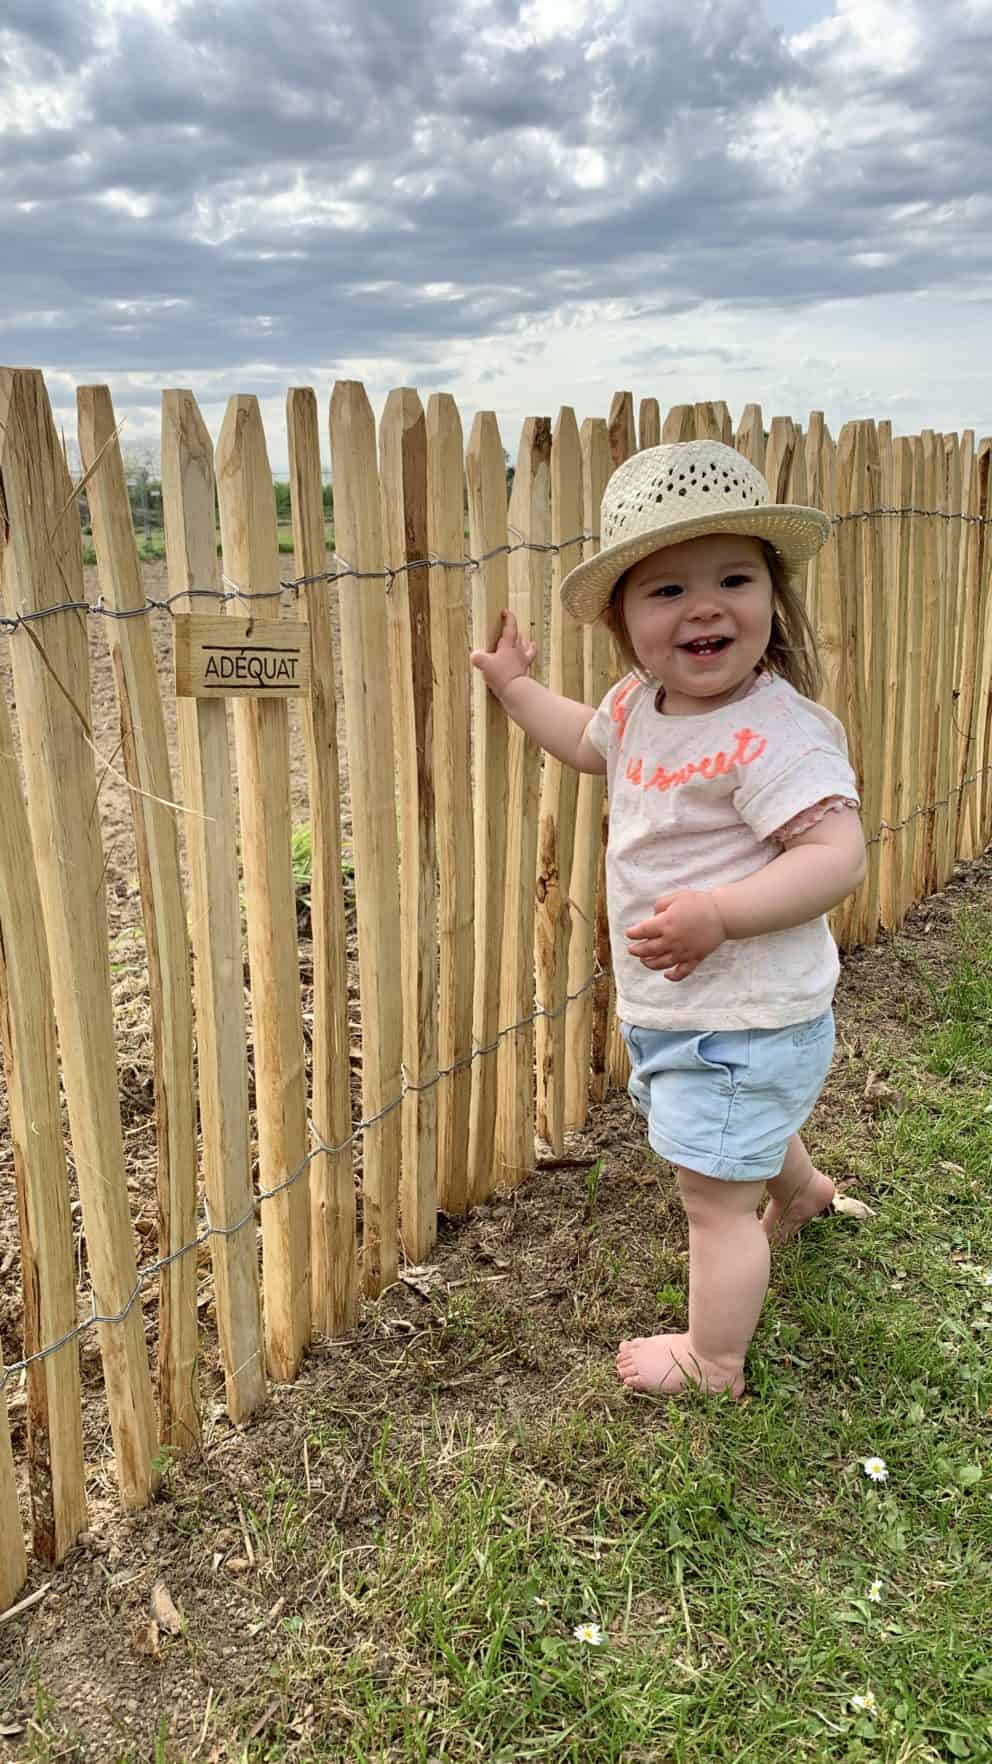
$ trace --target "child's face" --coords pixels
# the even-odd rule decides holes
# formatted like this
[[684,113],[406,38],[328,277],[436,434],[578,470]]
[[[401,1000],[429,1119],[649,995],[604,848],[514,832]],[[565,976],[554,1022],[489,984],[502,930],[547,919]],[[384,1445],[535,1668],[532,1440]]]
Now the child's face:
[[641,560],[628,572],[623,592],[622,611],[631,643],[642,667],[665,687],[665,712],[677,715],[711,710],[731,701],[744,681],[751,677],[768,646],[772,615],[772,583],[759,542],[731,534],[716,534],[670,546]]

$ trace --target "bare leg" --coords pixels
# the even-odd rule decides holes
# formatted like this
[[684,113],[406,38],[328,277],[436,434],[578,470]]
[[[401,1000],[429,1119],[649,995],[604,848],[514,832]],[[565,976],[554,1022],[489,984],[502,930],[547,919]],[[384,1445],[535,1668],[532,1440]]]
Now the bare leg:
[[769,1244],[757,1214],[764,1184],[721,1180],[679,1168],[679,1185],[689,1224],[690,1259],[689,1330],[684,1334],[662,1335],[621,1343],[616,1363],[619,1376],[629,1388],[673,1394],[691,1383],[712,1391],[729,1389],[738,1397],[744,1390],[743,1364],[765,1296],[769,1275]]
[[782,1243],[792,1236],[810,1219],[828,1210],[834,1196],[834,1183],[814,1166],[798,1133],[790,1138],[781,1174],[767,1183],[770,1199],[762,1217],[762,1225],[770,1243]]

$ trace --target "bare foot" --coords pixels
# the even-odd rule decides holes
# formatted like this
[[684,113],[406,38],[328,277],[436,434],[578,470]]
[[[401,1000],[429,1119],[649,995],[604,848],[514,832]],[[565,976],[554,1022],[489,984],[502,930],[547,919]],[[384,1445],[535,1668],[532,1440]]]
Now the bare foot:
[[769,1242],[778,1245],[793,1237],[808,1221],[829,1211],[835,1195],[834,1184],[829,1177],[814,1167],[807,1181],[781,1198],[772,1194],[762,1216],[761,1223]]
[[744,1393],[743,1373],[730,1373],[725,1369],[701,1361],[691,1346],[689,1335],[685,1332],[621,1342],[616,1362],[618,1375],[627,1388],[654,1393],[675,1394],[692,1384],[709,1392],[730,1389],[736,1399]]

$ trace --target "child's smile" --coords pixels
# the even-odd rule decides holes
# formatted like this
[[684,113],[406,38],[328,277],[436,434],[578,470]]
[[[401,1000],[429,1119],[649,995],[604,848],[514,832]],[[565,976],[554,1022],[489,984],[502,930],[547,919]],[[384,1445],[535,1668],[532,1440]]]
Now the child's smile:
[[629,571],[623,589],[622,615],[634,650],[642,666],[664,686],[666,714],[683,715],[708,711],[733,700],[742,684],[750,680],[768,645],[771,630],[772,582],[759,542],[732,534],[715,534],[666,548],[642,560]]

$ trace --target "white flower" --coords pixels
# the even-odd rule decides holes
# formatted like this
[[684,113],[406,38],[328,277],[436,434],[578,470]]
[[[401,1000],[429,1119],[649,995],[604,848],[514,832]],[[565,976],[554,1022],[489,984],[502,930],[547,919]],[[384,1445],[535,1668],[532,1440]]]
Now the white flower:
[[541,1597],[535,1595],[533,1601],[536,1606],[543,1610],[549,1609],[549,1605],[548,1601]]
[[979,1277],[982,1285],[988,1288],[992,1288],[992,1269],[984,1268],[979,1271]]
[[878,1712],[878,1705],[874,1695],[870,1690],[861,1695],[852,1696],[850,1700],[852,1707],[871,1716]]
[[867,1592],[867,1598],[869,1602],[876,1603],[881,1602],[882,1594],[882,1580],[876,1577],[871,1583]]
[[599,1624],[595,1622],[586,1622],[578,1625],[574,1628],[573,1633],[576,1639],[581,1642],[593,1646],[602,1646],[606,1639]]
[[874,1482],[884,1482],[888,1476],[888,1471],[885,1461],[876,1454],[863,1460],[863,1468],[867,1476]]

